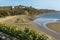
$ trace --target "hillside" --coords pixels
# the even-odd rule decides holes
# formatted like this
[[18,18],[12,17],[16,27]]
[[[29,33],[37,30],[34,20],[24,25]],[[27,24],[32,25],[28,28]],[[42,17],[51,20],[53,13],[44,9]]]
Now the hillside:
[[36,9],[30,6],[31,7],[20,5],[18,6],[0,6],[0,17],[2,17],[12,15],[23,15],[21,14],[32,16],[30,17],[35,17],[37,15],[47,13],[49,13],[58,12],[55,10],[43,9]]
[[[39,40],[47,40],[47,38],[50,40],[50,36],[47,35],[47,34],[44,33],[37,30],[37,25],[29,19],[29,16],[26,16],[26,15],[15,15],[15,16],[7,16],[8,17],[2,18],[0,19],[0,27],[1,29],[0,29],[0,40],[4,39],[4,40],[20,40],[20,35],[15,35],[17,33],[17,34],[20,34],[19,29],[22,33],[21,33],[21,36],[23,36],[23,37],[21,37],[22,39],[21,40],[24,40],[25,38],[26,37],[26,40],[30,40],[31,39],[33,40],[36,38],[32,36],[31,35],[33,35],[33,34],[38,32],[38,34],[34,34],[37,35],[36,37],[37,37],[36,39],[38,40],[37,38],[39,38]],[[27,30],[26,31],[28,31],[28,33],[24,33],[25,31],[24,30],[25,30],[25,28],[30,28]],[[18,28],[18,32],[17,31],[16,32],[14,30],[16,29],[17,30],[16,28]],[[31,30],[31,33],[30,33],[31,35],[28,34],[30,31]],[[40,34],[40,36],[38,36],[38,34]],[[27,35],[28,34],[28,37],[26,37]],[[11,26],[13,29],[11,29]],[[13,34],[12,31],[14,31]],[[33,37],[34,39],[32,39]],[[22,27],[22,30],[21,30]],[[6,27],[6,29],[5,28]],[[30,37],[31,36],[31,38]],[[40,36],[42,36],[40,37]],[[8,39],[8,38],[10,38]],[[9,28],[10,28],[10,29]],[[24,30],[23,29],[24,29]],[[10,30],[10,31],[9,31]],[[11,33],[10,33],[11,32]],[[32,33],[32,34],[31,33]],[[22,35],[23,34],[23,35]],[[26,34],[26,35],[25,34]],[[37,36],[38,36],[38,37]],[[28,38],[28,39],[27,39]],[[42,39],[41,39],[42,38]]]

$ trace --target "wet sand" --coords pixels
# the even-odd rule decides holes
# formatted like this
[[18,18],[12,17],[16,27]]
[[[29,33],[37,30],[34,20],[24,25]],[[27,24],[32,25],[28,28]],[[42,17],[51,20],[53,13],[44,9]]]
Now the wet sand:
[[47,27],[55,31],[60,33],[60,22],[53,22],[55,23],[50,23],[46,24]]

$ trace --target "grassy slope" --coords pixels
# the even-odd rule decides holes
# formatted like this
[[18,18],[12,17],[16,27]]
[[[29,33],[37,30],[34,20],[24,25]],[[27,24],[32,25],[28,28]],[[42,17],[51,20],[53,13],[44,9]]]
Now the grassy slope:
[[[39,31],[37,29],[37,25],[31,21],[29,16],[23,15],[20,15],[16,16],[12,16],[4,18],[3,19],[5,20],[0,22],[0,23],[4,23],[9,25],[13,25],[18,27],[21,28],[22,27],[23,28],[27,27],[36,31]],[[15,22],[17,18],[23,19],[24,21],[25,22],[21,22],[15,23]]]
[[[34,29],[37,29],[34,27],[36,27],[35,23],[34,23],[30,20],[28,16],[24,15],[20,15],[16,16],[12,17],[14,16],[10,16],[10,20],[9,17],[5,19],[3,18],[5,21],[1,21],[0,23],[3,23],[11,25],[17,26],[25,28],[26,27]],[[24,22],[19,22],[15,23],[15,22],[17,18],[22,19],[23,19]],[[20,19],[20,21],[21,21],[21,20]]]

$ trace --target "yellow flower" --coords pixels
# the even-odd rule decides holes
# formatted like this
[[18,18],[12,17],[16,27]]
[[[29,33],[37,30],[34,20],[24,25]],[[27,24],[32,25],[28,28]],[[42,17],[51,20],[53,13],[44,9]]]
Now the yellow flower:
[[15,30],[18,31],[18,28],[16,26]]

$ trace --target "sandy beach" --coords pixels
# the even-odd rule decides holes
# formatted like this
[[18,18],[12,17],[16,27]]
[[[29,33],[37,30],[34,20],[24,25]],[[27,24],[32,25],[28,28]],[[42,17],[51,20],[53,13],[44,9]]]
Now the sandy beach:
[[46,24],[47,27],[55,31],[60,33],[60,22],[56,21],[58,22],[50,23]]

